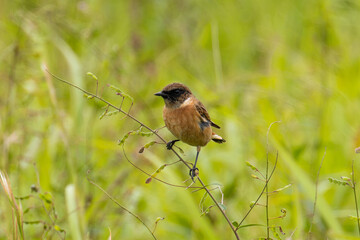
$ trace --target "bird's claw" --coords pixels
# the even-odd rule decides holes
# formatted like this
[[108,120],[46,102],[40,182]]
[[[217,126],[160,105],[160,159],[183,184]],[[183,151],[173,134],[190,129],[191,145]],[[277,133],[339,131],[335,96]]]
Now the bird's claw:
[[171,150],[174,144],[178,141],[180,140],[171,140],[173,141],[168,141],[170,142],[166,143],[166,148],[169,150]]
[[193,182],[195,182],[194,179],[194,177],[198,176],[199,172],[199,169],[195,167],[194,167],[190,169],[189,174]]

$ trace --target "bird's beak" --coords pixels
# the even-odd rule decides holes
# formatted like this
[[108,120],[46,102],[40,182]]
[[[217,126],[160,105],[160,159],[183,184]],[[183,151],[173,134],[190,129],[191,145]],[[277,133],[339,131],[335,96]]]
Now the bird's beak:
[[164,97],[166,97],[166,94],[161,91],[161,92],[156,93],[153,95]]

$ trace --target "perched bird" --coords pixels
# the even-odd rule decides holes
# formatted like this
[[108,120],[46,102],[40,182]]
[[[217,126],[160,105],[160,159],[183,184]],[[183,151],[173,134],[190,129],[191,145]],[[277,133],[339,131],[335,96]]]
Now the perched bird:
[[167,143],[167,148],[170,150],[176,141],[181,141],[197,148],[197,152],[195,162],[189,173],[192,179],[197,175],[198,168],[196,166],[200,150],[204,146],[211,140],[221,144],[226,140],[213,132],[211,127],[220,128],[218,125],[212,122],[208,113],[204,106],[192,93],[188,87],[180,83],[172,83],[163,88],[162,92],[155,93],[156,96],[160,96],[164,99],[165,105],[163,112],[163,118],[166,126],[169,130],[177,139]]

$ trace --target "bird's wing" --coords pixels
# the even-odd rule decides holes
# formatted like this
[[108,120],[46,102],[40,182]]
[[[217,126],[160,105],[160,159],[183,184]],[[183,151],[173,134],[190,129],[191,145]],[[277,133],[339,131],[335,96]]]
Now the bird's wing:
[[212,126],[216,128],[220,129],[220,126],[219,126],[213,122],[212,122],[208,113],[203,104],[199,101],[197,101],[199,102],[194,105],[196,105],[196,109],[200,115],[200,116],[204,118],[209,122],[210,122],[211,126]]

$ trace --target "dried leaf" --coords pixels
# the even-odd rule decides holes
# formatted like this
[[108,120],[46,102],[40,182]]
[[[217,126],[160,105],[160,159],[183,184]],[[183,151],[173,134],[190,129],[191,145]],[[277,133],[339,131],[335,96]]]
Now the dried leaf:
[[279,230],[281,234],[285,235],[285,232],[283,231],[281,226],[279,226]]
[[139,153],[143,153],[145,148],[146,147],[141,147],[139,151]]

